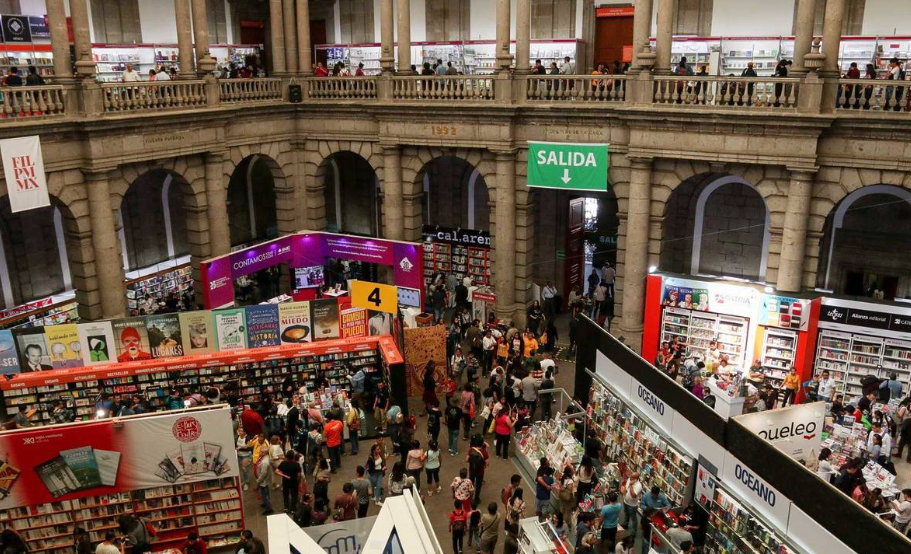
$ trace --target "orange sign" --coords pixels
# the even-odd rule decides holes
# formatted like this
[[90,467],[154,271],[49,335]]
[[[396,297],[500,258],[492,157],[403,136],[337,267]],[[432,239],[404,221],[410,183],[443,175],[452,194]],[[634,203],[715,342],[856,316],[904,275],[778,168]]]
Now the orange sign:
[[596,17],[628,17],[634,15],[634,7],[630,6],[620,7],[609,6],[607,7],[600,7],[596,9]]

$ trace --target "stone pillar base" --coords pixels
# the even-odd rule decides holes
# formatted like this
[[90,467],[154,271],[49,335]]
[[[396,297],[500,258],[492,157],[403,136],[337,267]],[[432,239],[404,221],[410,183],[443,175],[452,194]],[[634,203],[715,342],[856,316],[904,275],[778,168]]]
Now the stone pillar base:
[[618,340],[622,339],[622,342],[635,352],[641,354],[642,350],[642,344],[643,324],[627,326],[622,320],[615,319],[611,327],[612,333]]

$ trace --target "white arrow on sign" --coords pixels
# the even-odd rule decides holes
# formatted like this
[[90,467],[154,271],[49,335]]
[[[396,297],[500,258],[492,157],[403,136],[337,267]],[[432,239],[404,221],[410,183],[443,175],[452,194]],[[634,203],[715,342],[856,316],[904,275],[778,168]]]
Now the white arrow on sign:
[[563,184],[568,184],[568,182],[572,180],[569,176],[569,169],[564,169],[564,173],[562,178],[561,180],[565,183]]

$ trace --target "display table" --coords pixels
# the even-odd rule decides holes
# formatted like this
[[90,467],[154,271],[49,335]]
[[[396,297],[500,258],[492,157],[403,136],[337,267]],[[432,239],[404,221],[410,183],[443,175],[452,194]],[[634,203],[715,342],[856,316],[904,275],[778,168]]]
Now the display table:
[[523,554],[567,554],[571,551],[565,539],[559,537],[549,521],[539,522],[537,517],[531,517],[519,521],[519,535],[518,539],[519,551]]
[[711,393],[716,399],[714,408],[717,413],[726,419],[742,414],[746,398],[742,397],[731,397],[726,390],[722,389],[710,381],[706,382]]

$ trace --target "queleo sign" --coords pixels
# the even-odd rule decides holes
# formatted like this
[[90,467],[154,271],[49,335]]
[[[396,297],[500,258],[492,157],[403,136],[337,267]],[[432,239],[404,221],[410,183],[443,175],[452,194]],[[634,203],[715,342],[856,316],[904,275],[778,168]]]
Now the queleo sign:
[[736,421],[793,458],[799,460],[807,460],[811,457],[817,455],[821,447],[823,427],[826,409],[823,401],[814,403],[797,405],[781,409],[748,414],[735,417]]

